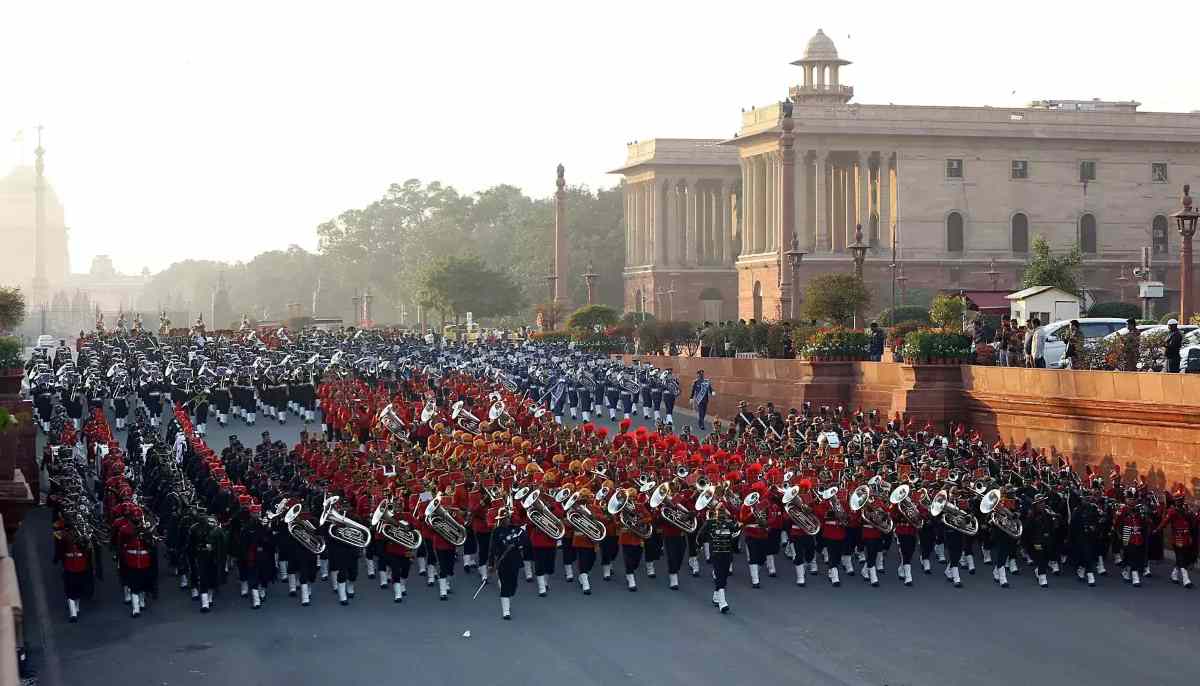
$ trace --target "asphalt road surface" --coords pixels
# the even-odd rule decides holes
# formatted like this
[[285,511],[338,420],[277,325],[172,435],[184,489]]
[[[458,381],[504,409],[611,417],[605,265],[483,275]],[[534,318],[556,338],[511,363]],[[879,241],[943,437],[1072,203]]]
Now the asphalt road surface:
[[[1006,590],[994,585],[985,566],[956,590],[939,573],[917,576],[911,589],[899,584],[892,560],[877,589],[851,577],[835,590],[822,576],[810,575],[807,588],[795,587],[793,567],[781,559],[778,578],[763,577],[762,589],[751,590],[743,557],[738,559],[728,594],[733,613],[723,616],[713,608],[707,566],[698,578],[683,575],[679,592],[669,591],[663,561],[657,579],[639,578],[639,593],[626,592],[619,562],[609,584],[594,570],[593,595],[585,596],[559,572],[546,599],[538,598],[533,584],[521,583],[513,604],[513,622],[501,621],[496,585],[472,599],[479,577],[458,571],[451,601],[444,602],[412,572],[406,601],[398,605],[361,571],[356,599],[342,608],[327,582],[315,584],[312,605],[304,608],[277,583],[261,611],[239,596],[234,572],[208,615],[170,577],[161,579],[161,595],[138,620],[129,618],[109,558],[94,600],[84,602],[80,623],[67,624],[59,570],[53,564],[47,510],[31,511],[17,537],[14,552],[20,572],[31,666],[41,684],[207,685],[211,684],[370,685],[385,683],[554,685],[617,684],[945,684],[1192,684],[1200,670],[1200,591],[1187,592],[1169,583],[1164,563],[1140,590],[1124,585],[1114,572],[1090,589],[1067,576],[1051,578],[1052,589],[1041,590],[1027,569]],[[301,425],[292,418],[288,425],[231,426],[250,445],[265,427],[277,438],[294,442]],[[225,446],[227,432],[214,427],[208,441]]]

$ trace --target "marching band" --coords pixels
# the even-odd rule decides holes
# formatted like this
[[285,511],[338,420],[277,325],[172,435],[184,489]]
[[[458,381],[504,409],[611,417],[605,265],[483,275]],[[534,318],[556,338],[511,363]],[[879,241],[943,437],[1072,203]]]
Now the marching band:
[[[26,370],[37,416],[49,444],[45,457],[57,563],[61,563],[68,618],[76,621],[109,552],[133,618],[158,596],[160,579],[173,577],[204,613],[211,610],[234,572],[246,607],[260,609],[277,581],[303,606],[313,603],[313,588],[325,582],[343,606],[354,603],[360,569],[397,603],[404,603],[411,579],[448,602],[458,589],[498,587],[502,619],[509,619],[521,577],[546,598],[557,578],[591,596],[596,565],[603,586],[620,566],[629,593],[665,568],[669,590],[707,569],[714,608],[730,612],[728,590],[743,553],[749,589],[758,589],[790,559],[797,588],[820,575],[834,588],[858,575],[867,587],[880,587],[890,567],[903,587],[937,571],[955,588],[985,564],[1001,588],[1027,570],[1042,589],[1064,574],[1092,587],[1112,563],[1132,588],[1143,584],[1169,541],[1174,557],[1170,581],[1191,589],[1199,520],[1182,484],[1163,491],[1114,469],[1109,475],[1075,470],[1066,455],[998,442],[990,445],[964,425],[942,430],[868,412],[806,405],[786,413],[743,405],[731,424],[714,421],[711,433],[676,426],[674,411],[681,383],[668,372],[546,344],[436,346],[398,332],[249,331],[207,336],[199,320],[187,337],[144,331],[138,319],[132,330],[105,331],[102,322],[82,340],[77,357],[35,355]],[[303,422],[300,441],[291,447],[263,432],[260,445],[212,447],[206,441],[208,421],[255,426],[259,418]],[[714,385],[700,375],[688,396],[703,422]]]

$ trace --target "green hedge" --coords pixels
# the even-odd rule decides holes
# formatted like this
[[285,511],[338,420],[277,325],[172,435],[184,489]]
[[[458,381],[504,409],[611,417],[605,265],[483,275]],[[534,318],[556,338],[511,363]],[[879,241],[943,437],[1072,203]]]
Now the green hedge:
[[906,362],[915,363],[928,363],[942,360],[954,362],[962,362],[970,359],[972,352],[971,338],[963,334],[924,330],[910,332],[906,335],[903,356]]
[[1136,319],[1140,318],[1142,314],[1141,307],[1132,303],[1116,302],[1104,302],[1093,304],[1087,311],[1086,317],[1116,317],[1124,319],[1132,318]]

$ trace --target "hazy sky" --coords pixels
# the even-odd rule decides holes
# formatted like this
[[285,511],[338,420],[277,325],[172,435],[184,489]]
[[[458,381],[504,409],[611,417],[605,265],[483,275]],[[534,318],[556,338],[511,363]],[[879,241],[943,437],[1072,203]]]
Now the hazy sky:
[[158,270],[181,258],[242,259],[293,243],[315,250],[317,223],[379,197],[389,183],[413,177],[444,181],[470,193],[498,183],[513,183],[535,197],[552,193],[555,164],[566,164],[568,182],[600,186],[617,182],[604,172],[622,163],[626,141],[656,137],[730,137],[737,128],[740,108],[780,100],[801,73],[790,65],[819,26],[853,64],[841,72],[861,103],[1011,106],[1042,98],[1138,99],[1146,110],[1187,111],[1199,107],[1194,78],[1198,37],[1189,25],[1193,12],[1183,3],[1009,2],[808,3],[670,2],[404,2],[64,2],[0,2],[0,173],[19,161],[19,147],[9,142],[18,129],[26,129],[26,160],[32,160],[33,126],[44,123],[48,173],[66,207],[74,270],[83,271],[96,253],[111,253],[121,271]]

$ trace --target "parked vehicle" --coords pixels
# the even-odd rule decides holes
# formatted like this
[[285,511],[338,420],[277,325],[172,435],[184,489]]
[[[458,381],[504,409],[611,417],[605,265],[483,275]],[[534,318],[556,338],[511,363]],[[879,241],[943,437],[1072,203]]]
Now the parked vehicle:
[[[1065,355],[1067,345],[1063,337],[1066,333],[1071,320],[1061,320],[1045,325],[1046,341],[1043,354],[1047,367],[1059,369],[1066,367],[1067,361]],[[1085,340],[1098,339],[1102,338],[1125,327],[1126,320],[1118,318],[1081,318],[1077,320],[1080,324],[1081,332]]]

